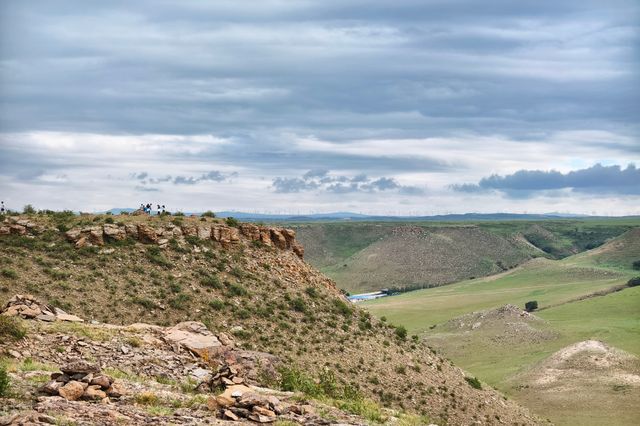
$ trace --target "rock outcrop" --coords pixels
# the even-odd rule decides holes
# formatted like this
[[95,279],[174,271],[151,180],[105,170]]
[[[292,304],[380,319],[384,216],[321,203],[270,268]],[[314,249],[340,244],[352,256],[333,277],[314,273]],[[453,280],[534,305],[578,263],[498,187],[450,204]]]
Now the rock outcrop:
[[[202,240],[211,240],[218,243],[227,248],[240,244],[244,241],[251,242],[278,249],[292,251],[302,259],[304,255],[304,248],[295,240],[295,231],[290,229],[259,226],[251,224],[241,224],[238,228],[219,223],[198,225],[192,224],[186,224],[179,226],[171,224],[154,227],[146,223],[130,224],[125,225],[107,224],[99,226],[92,226],[71,229],[65,233],[67,240],[75,244],[77,248],[93,246],[101,246],[110,241],[117,241],[130,238],[145,244],[156,244],[165,248],[171,238],[183,240],[187,237],[196,237]],[[2,231],[8,235],[19,231]]]

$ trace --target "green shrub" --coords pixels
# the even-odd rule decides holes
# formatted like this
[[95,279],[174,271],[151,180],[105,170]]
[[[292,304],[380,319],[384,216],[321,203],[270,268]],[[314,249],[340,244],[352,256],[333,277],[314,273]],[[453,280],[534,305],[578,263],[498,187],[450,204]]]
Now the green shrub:
[[181,217],[185,216],[183,212],[177,211],[179,212],[176,212],[172,215],[176,216]]
[[531,312],[537,309],[538,309],[538,302],[536,301],[529,301],[525,303],[525,309],[527,312]]
[[465,377],[465,379],[469,385],[475,389],[482,389],[482,386],[480,381],[475,377],[471,378],[472,377]]
[[115,222],[113,218],[112,217],[108,217],[105,219],[105,223],[109,224],[113,224]]
[[353,308],[343,301],[338,299],[333,299],[333,305],[334,311],[346,317],[352,316],[353,312]]
[[217,310],[223,310],[225,306],[225,303],[220,300],[216,299],[214,299],[209,302],[209,305],[212,309]]
[[299,297],[290,301],[290,305],[293,310],[299,312],[306,312],[306,305],[303,299]]
[[630,279],[627,284],[630,287],[640,286],[640,276],[638,276]]
[[161,252],[159,247],[155,246],[152,246],[147,249],[146,254],[147,258],[153,263],[162,266],[166,268],[172,268],[173,264],[168,260],[164,256]]
[[637,260],[633,262],[632,267],[635,270],[640,270],[640,260]]
[[239,225],[239,221],[236,219],[232,217],[229,217],[225,219],[225,223],[229,226],[234,227],[238,227]]
[[26,330],[23,325],[21,320],[15,317],[11,317],[0,315],[0,340],[10,339],[15,340],[21,339],[26,336]]
[[319,295],[319,294],[315,287],[312,287],[310,286],[306,288],[305,291],[307,294],[308,295],[313,298],[317,298]]
[[133,302],[149,310],[151,310],[157,308],[157,307],[156,303],[149,299],[143,298],[134,298]]
[[24,206],[23,210],[23,214],[34,214],[36,213],[36,209],[30,204],[28,204]]
[[4,366],[0,366],[0,397],[4,397],[8,396],[8,391],[10,383],[10,380],[7,372],[5,367]]
[[406,339],[407,335],[407,330],[404,326],[400,325],[402,326],[397,326],[395,329],[395,334],[399,339],[404,340]]
[[15,279],[19,276],[18,275],[14,270],[4,268],[6,269],[2,269],[0,273],[3,277],[11,279]]
[[207,211],[201,214],[203,215],[201,216],[206,217],[215,218],[216,216],[214,212],[210,211]]
[[200,282],[203,286],[211,288],[219,289],[223,287],[217,275],[207,275],[207,276],[201,279]]
[[238,284],[230,284],[228,287],[228,292],[230,296],[245,296],[249,293],[248,292],[244,287]]

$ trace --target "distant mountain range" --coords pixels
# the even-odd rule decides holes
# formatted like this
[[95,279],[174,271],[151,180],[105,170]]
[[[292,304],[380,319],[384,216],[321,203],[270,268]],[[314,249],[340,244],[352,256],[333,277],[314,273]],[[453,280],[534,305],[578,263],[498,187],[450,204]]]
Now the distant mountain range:
[[[536,214],[496,213],[477,213],[451,214],[424,216],[401,216],[379,215],[370,215],[347,212],[339,212],[297,215],[299,214],[266,214],[231,211],[214,212],[217,217],[233,217],[246,222],[304,222],[327,221],[405,221],[409,222],[420,221],[471,221],[494,220],[533,220],[579,218],[590,218],[595,216],[556,213]],[[118,214],[122,212],[132,212],[136,209],[126,208],[114,208],[107,211],[113,214]],[[182,212],[186,215],[199,215],[203,212]]]

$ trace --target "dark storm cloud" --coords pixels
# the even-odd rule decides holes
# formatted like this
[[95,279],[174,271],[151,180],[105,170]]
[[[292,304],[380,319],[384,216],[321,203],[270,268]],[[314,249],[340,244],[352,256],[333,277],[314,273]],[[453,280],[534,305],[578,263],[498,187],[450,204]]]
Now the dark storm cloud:
[[502,176],[494,175],[481,179],[478,184],[468,184],[454,185],[452,189],[462,192],[480,192],[494,190],[501,191],[516,196],[525,196],[541,191],[565,189],[571,189],[578,192],[597,194],[640,194],[640,170],[635,165],[631,164],[624,169],[618,165],[608,166],[597,164],[589,168],[562,173],[557,171],[521,170],[509,175]]
[[406,186],[400,185],[394,178],[382,177],[372,180],[362,173],[352,178],[340,175],[337,176],[329,175],[329,170],[311,170],[306,173],[300,178],[290,178],[278,177],[273,180],[272,185],[275,192],[282,193],[295,193],[307,191],[317,190],[330,193],[341,194],[361,192],[364,193],[371,193],[396,190],[403,195],[421,195],[425,192],[420,188],[413,186]]

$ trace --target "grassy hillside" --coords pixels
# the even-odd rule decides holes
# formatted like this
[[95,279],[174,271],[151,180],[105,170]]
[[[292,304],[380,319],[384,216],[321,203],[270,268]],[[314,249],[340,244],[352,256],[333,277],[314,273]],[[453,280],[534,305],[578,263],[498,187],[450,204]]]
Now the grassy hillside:
[[497,273],[522,263],[533,257],[562,258],[596,247],[636,226],[640,226],[640,218],[522,221],[492,221],[444,223],[433,222],[403,223],[323,223],[295,225],[300,239],[305,247],[308,261],[335,280],[339,287],[350,292],[362,292],[392,287],[405,288],[422,288],[450,283],[473,277],[481,277]]
[[[619,366],[620,371],[604,368],[594,369],[587,388],[581,388],[586,381],[564,379],[564,386],[538,386],[533,378],[539,376],[541,367],[553,354],[579,342],[594,340],[606,342],[614,353],[619,349],[640,357],[640,287],[633,287],[601,296],[583,298],[597,291],[624,284],[639,272],[631,269],[633,260],[640,258],[639,229],[634,229],[598,248],[557,261],[546,259],[535,259],[515,269],[493,277],[466,281],[439,288],[418,291],[365,303],[366,307],[377,316],[386,316],[389,320],[404,324],[411,332],[420,332],[427,343],[459,365],[559,424],[635,424],[627,409],[640,401],[630,395],[639,393],[626,380],[640,374],[636,364]],[[497,318],[496,309],[510,303],[523,308],[525,301],[537,300],[541,309],[535,313],[539,320],[532,321],[519,315]],[[591,368],[585,359],[595,359],[588,353],[571,365],[577,375]],[[598,403],[590,404],[587,397],[595,388],[598,398]]]
[[76,248],[64,238],[63,230],[86,226],[137,224],[153,228],[170,226],[187,227],[209,226],[219,222],[215,219],[156,217],[67,216],[54,214],[26,217],[44,228],[35,235],[0,235],[0,305],[16,293],[31,293],[43,300],[88,319],[121,324],[140,322],[169,325],[186,320],[200,320],[215,332],[231,332],[244,349],[253,349],[277,355],[290,367],[316,378],[321,374],[334,373],[341,385],[347,385],[381,404],[424,414],[439,424],[468,424],[480,419],[486,422],[532,423],[526,412],[513,403],[503,404],[502,397],[488,388],[478,390],[469,385],[461,372],[447,361],[432,353],[426,345],[411,338],[406,331],[374,318],[367,312],[349,304],[332,282],[293,253],[245,239],[226,247],[208,238],[188,237],[171,237],[163,249],[156,245],[140,243],[130,238],[117,241],[106,240],[105,246]]

